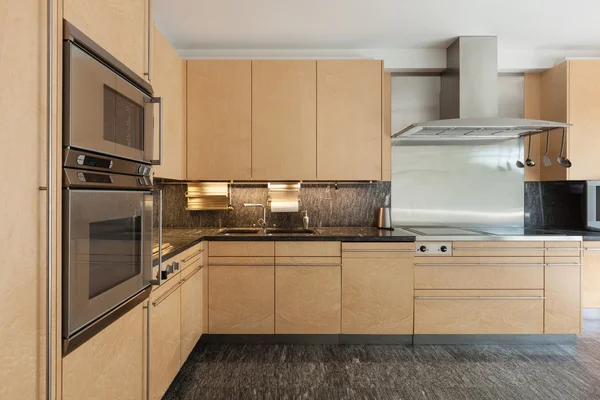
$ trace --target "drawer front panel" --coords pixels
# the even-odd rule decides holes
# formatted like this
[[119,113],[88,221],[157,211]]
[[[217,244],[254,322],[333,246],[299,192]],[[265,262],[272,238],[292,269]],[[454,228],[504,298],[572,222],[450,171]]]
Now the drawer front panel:
[[527,266],[511,265],[502,266],[498,265],[491,266],[481,265],[448,265],[440,266],[426,265],[417,265],[415,269],[415,289],[544,289],[544,264],[532,264]]
[[415,243],[342,243],[342,256],[345,258],[411,258],[415,256]]
[[216,256],[223,257],[260,257],[262,256],[269,257],[274,257],[274,242],[254,242],[235,241],[231,242],[210,242],[208,245],[210,257]]
[[415,334],[544,334],[544,303],[543,299],[519,298],[484,298],[478,299],[458,298],[454,299],[445,297],[440,299],[426,298],[415,298]]
[[341,242],[297,242],[275,242],[275,255],[278,257],[339,257],[341,254]]
[[508,241],[504,242],[453,242],[453,252],[454,256],[465,256],[470,257],[474,256],[489,257],[527,257],[544,256],[544,242],[519,242]]
[[582,242],[577,241],[559,242],[553,241],[545,242],[546,251],[545,255],[552,257],[566,257],[570,256],[577,257],[581,256],[581,252],[583,247]]

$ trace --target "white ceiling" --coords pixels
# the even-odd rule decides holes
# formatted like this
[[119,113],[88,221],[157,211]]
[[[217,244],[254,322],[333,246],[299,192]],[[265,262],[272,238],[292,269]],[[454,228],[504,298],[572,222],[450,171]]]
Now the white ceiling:
[[338,0],[155,0],[155,21],[158,27],[178,50],[235,49],[420,49],[445,48],[456,36],[473,35],[493,35],[499,37],[499,48],[586,50],[600,50],[600,0]]

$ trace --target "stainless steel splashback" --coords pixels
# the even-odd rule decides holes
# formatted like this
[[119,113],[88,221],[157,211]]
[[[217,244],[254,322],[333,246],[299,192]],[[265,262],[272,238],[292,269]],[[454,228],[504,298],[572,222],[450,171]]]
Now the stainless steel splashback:
[[509,139],[511,140],[490,142],[485,140],[478,142],[471,140],[468,147],[460,142],[445,143],[433,142],[406,143],[392,146],[392,219],[394,226],[450,225],[455,226],[511,226],[522,227],[524,223],[524,170],[516,167],[515,163],[519,156],[523,154],[523,139]]

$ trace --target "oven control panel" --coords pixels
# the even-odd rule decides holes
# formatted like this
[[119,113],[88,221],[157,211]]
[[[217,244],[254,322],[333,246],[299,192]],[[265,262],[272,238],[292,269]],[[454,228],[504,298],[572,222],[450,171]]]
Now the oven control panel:
[[452,242],[416,242],[416,255],[427,256],[452,256]]

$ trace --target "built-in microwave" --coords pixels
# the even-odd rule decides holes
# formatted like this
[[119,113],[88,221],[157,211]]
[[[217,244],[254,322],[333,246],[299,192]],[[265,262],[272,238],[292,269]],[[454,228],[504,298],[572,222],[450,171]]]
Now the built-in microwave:
[[[153,96],[152,87],[145,81],[65,20],[65,38],[63,50],[64,81],[63,86],[63,132],[64,146],[156,165],[160,165],[162,149],[162,103],[160,98]],[[154,106],[159,103],[159,154],[155,158],[154,149]]]
[[600,231],[600,181],[586,181],[584,195],[583,197],[584,201],[583,210],[584,208],[584,222],[587,229],[592,230]]

